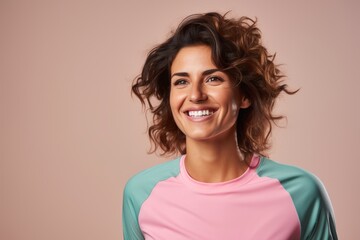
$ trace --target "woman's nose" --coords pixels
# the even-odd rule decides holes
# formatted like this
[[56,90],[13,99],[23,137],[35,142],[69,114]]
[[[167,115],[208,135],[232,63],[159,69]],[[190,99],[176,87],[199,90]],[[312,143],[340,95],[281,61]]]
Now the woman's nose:
[[202,102],[207,100],[207,95],[205,90],[204,90],[202,85],[198,84],[194,85],[192,85],[190,91],[190,96],[189,98],[191,102],[196,103]]

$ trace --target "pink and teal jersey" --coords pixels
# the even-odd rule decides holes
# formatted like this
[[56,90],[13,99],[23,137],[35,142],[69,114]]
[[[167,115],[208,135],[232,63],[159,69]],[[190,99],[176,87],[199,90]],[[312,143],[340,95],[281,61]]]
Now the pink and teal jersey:
[[291,166],[280,164],[266,158],[254,155],[251,165],[243,175],[230,181],[218,183],[205,183],[196,181],[189,176],[184,165],[185,155],[176,159],[156,166],[141,172],[129,180],[124,190],[123,213],[123,231],[125,240],[136,240],[140,239],[153,240],[239,240],[262,240],[311,239],[322,240],[337,239],[332,208],[327,194],[321,182],[313,175],[301,169]]

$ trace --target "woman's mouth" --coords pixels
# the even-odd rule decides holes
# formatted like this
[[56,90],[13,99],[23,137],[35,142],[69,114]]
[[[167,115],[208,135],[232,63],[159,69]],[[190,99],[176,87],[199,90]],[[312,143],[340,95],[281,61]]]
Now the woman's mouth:
[[186,111],[186,114],[190,117],[194,118],[198,118],[207,116],[211,116],[214,112],[214,110],[210,110],[206,109],[207,110],[196,110]]

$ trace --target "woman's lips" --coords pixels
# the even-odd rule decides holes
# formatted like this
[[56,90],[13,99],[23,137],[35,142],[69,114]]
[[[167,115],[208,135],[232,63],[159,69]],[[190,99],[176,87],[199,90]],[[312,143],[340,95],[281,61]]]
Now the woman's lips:
[[190,117],[194,118],[198,118],[203,117],[210,116],[216,111],[209,109],[204,109],[202,110],[192,110],[186,111],[186,114]]

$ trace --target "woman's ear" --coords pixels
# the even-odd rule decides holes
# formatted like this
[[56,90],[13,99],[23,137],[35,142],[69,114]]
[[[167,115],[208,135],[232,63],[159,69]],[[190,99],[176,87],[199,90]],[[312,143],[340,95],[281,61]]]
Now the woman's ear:
[[240,101],[240,108],[244,109],[248,108],[251,104],[250,100],[244,96],[243,95]]

